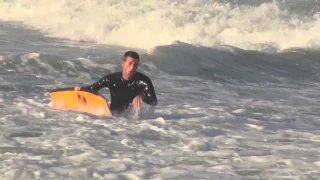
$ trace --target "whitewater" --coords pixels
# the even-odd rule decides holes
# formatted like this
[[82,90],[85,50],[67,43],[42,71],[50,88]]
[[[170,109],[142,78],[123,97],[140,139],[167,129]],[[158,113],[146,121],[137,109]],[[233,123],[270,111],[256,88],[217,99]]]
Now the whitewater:
[[[86,179],[127,180],[150,179],[158,180],[177,179],[293,179],[314,180],[320,178],[320,0],[260,0],[151,0],[147,1],[133,0],[122,1],[112,0],[48,0],[44,1],[26,0],[0,0],[0,179]],[[140,55],[139,71],[149,76],[154,86],[159,102],[152,117],[103,117],[77,112],[53,110],[50,106],[49,90],[91,84],[107,74],[121,70],[121,60],[126,50],[136,50]],[[104,89],[99,92],[109,100],[109,89]]]

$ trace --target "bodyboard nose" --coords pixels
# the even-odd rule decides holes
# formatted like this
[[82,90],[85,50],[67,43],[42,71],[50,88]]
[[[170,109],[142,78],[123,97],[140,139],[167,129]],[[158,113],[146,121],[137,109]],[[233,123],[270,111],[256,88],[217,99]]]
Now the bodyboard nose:
[[49,93],[51,100],[51,108],[59,110],[70,111],[86,112],[87,113],[100,116],[112,116],[112,113],[110,111],[109,106],[106,99],[101,95],[97,92],[88,91],[84,90],[79,91],[75,91],[74,88],[63,88],[61,89],[57,89],[49,91]]

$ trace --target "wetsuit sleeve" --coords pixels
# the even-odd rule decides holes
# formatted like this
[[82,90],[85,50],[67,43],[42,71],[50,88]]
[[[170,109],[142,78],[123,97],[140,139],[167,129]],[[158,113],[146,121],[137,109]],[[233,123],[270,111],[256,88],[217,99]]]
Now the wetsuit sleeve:
[[144,84],[144,87],[142,92],[141,93],[143,101],[148,104],[156,106],[157,104],[157,99],[153,85],[150,79],[147,79]]
[[96,82],[88,86],[82,87],[81,89],[89,90],[93,91],[97,91],[101,89],[102,88],[107,87],[109,88],[111,84],[111,79],[110,75],[106,75],[108,76],[105,76]]

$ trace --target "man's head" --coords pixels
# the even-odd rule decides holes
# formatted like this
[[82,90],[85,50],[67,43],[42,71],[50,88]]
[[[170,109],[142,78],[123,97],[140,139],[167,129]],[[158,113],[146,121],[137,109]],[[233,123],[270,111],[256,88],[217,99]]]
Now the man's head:
[[128,51],[124,54],[122,62],[123,71],[122,69],[122,75],[124,79],[128,80],[134,77],[134,76],[139,65],[139,56],[137,52],[132,51]]

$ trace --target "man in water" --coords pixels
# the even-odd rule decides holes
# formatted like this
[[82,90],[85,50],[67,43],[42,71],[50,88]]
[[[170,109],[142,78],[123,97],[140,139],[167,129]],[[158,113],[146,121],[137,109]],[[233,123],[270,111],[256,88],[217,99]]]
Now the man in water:
[[157,99],[152,82],[147,76],[137,71],[139,64],[139,54],[133,51],[128,51],[123,55],[122,66],[122,72],[116,72],[105,76],[98,81],[89,86],[82,87],[77,85],[75,88],[76,91],[81,90],[97,91],[105,87],[109,88],[110,92],[111,99],[110,110],[113,115],[118,115],[123,112],[131,105],[137,110],[139,110],[143,102],[152,106],[157,106]]

